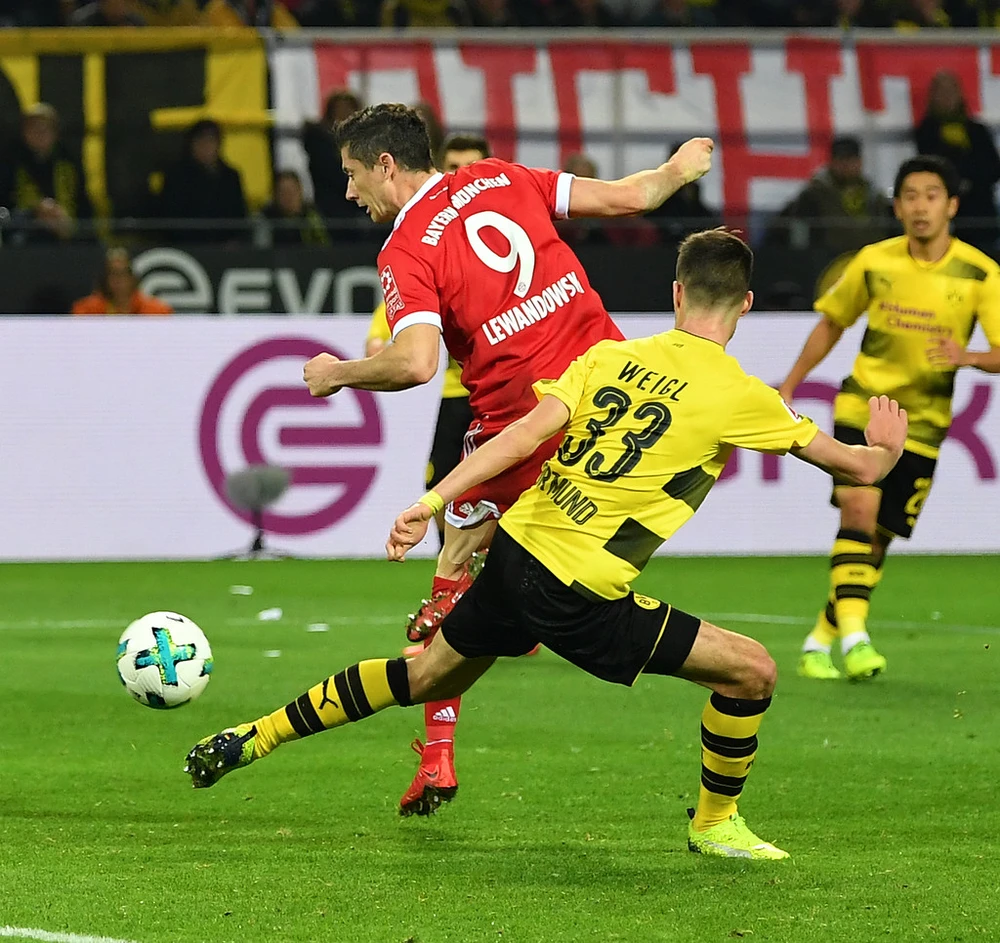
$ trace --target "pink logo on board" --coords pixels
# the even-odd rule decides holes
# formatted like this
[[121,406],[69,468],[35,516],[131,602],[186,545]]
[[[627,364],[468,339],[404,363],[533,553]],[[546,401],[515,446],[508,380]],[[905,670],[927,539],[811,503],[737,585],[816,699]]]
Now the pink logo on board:
[[[288,494],[282,501],[302,510],[265,513],[264,524],[269,533],[291,536],[320,532],[342,520],[361,502],[376,477],[378,465],[347,463],[343,448],[383,444],[382,422],[374,395],[367,391],[343,390],[332,400],[313,398],[301,380],[301,366],[307,360],[324,351],[346,360],[348,356],[315,340],[298,336],[267,339],[238,353],[218,372],[206,396],[199,425],[200,454],[209,482],[217,497],[237,516],[250,523],[250,514],[232,505],[226,494],[225,476],[250,464],[268,463],[261,442],[265,419],[274,424],[273,410],[310,410],[304,417],[316,419],[311,425],[281,425],[275,430],[278,444],[285,449],[310,449],[310,457],[325,453],[325,459],[317,463],[291,465],[277,461],[292,474]],[[289,386],[270,385],[261,368],[276,359],[287,359]],[[341,412],[342,398],[354,398],[351,411],[356,419],[350,424],[337,423],[331,416]],[[225,436],[227,442],[237,440],[241,461],[225,460],[220,443]],[[239,402],[231,395],[239,385]],[[258,385],[252,375],[261,372]]]

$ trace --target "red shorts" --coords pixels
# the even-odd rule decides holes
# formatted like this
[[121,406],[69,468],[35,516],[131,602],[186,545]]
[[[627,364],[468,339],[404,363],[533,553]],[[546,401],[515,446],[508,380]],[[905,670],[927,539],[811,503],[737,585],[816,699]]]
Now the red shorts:
[[[533,485],[538,478],[543,464],[555,453],[563,435],[562,431],[538,448],[532,455],[507,469],[499,475],[474,487],[449,504],[445,511],[445,520],[453,526],[462,529],[474,527],[488,519],[497,519],[515,503],[521,494]],[[472,453],[478,447],[501,432],[504,426],[487,428],[477,420],[470,427],[466,434],[463,449],[463,459]]]

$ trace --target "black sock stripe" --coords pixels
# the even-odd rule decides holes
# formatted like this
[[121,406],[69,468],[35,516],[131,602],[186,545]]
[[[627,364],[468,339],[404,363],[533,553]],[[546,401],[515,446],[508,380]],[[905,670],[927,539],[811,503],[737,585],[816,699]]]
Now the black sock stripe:
[[703,786],[710,792],[731,797],[738,797],[742,792],[747,777],[730,777],[713,772],[703,765],[701,780]]
[[838,601],[846,599],[861,599],[866,601],[870,601],[871,591],[871,587],[861,585],[847,584],[843,584],[836,587],[835,592],[835,596]]
[[352,722],[359,720],[361,715],[354,701],[347,681],[346,672],[342,671],[334,677],[335,686],[342,706],[349,721]]
[[297,704],[294,700],[285,707],[286,716],[296,733],[303,737],[309,736],[312,732],[305,722]]
[[861,553],[844,553],[831,556],[830,561],[830,567],[832,568],[844,565],[868,565],[874,567],[873,558],[871,554]]
[[848,540],[860,543],[872,544],[874,539],[873,534],[867,533],[862,531],[849,529],[841,529],[837,531],[836,540]]
[[837,627],[837,622],[835,608],[833,600],[828,600],[826,605],[825,616],[827,620],[832,626]]
[[400,706],[412,706],[412,698],[409,684],[407,662],[406,658],[400,657],[387,662],[386,667],[387,680],[391,693]]
[[756,716],[765,712],[771,704],[771,698],[755,699],[729,698],[714,691],[710,699],[712,705],[720,714],[736,717],[743,717]]
[[302,718],[305,724],[312,733],[319,733],[326,729],[311,701],[308,692],[299,697],[296,702]]
[[738,738],[728,737],[716,734],[706,728],[703,723],[701,730],[702,743],[703,747],[718,755],[730,758],[737,758],[748,757],[754,754],[758,745],[758,739],[756,735],[744,738]]
[[372,715],[374,711],[367,697],[360,675],[359,664],[354,664],[346,670],[347,681],[361,717],[367,717]]

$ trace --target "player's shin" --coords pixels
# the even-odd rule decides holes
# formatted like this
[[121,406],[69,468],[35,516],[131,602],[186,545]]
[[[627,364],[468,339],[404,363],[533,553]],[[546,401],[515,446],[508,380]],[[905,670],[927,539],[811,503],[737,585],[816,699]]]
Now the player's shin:
[[843,651],[848,651],[860,642],[868,641],[867,624],[872,588],[877,580],[877,571],[874,563],[872,534],[842,528],[837,535],[830,558],[830,577],[836,621]]
[[254,759],[265,756],[281,744],[362,719],[393,705],[408,706],[412,705],[406,659],[377,659],[362,661],[319,683],[282,708],[255,721],[257,732],[254,748]]
[[764,714],[771,702],[771,698],[755,699],[733,698],[713,693],[705,707],[702,717],[702,771],[698,805],[693,818],[693,828],[697,831],[704,831],[730,818],[736,811],[737,803],[754,760],[757,748],[757,734]]

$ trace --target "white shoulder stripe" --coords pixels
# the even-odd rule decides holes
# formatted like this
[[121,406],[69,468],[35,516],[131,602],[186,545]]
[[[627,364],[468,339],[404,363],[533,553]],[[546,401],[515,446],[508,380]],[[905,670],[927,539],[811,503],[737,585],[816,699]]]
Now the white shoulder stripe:
[[440,331],[442,330],[442,322],[440,314],[436,312],[426,311],[416,311],[408,314],[399,319],[395,324],[393,328],[392,335],[393,339],[403,330],[415,324],[428,324],[434,326]]

